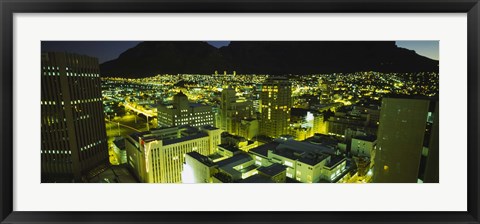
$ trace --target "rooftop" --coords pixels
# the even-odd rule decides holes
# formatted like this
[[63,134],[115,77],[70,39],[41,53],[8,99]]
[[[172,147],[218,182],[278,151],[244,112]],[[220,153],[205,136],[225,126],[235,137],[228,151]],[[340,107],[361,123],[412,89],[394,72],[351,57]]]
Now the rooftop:
[[203,132],[202,132],[196,128],[188,126],[180,126],[176,127],[170,127],[166,128],[152,129],[151,131],[139,132],[133,133],[129,136],[136,141],[138,141],[140,137],[145,142],[161,140],[163,141],[163,145],[167,145],[190,140],[205,137],[209,135]]
[[205,133],[198,133],[198,134],[186,136],[184,137],[172,139],[163,140],[163,145],[168,145],[177,143],[185,141],[187,141],[199,138],[206,137],[209,135]]
[[223,158],[225,156],[218,154],[220,153],[215,153],[208,156],[208,157],[213,161]]
[[221,144],[217,146],[222,147],[220,148],[224,149],[233,153],[240,151],[236,146],[228,144]]
[[304,156],[297,161],[313,166],[314,166],[321,162],[327,158],[328,158],[328,156],[324,154],[316,154],[314,155]]
[[188,155],[205,165],[209,167],[211,167],[215,165],[209,158],[205,156],[200,154],[197,152],[193,151],[186,154]]
[[253,175],[249,177],[239,181],[239,183],[275,183],[272,180],[264,176],[260,175]]
[[217,130],[219,129],[210,125],[204,125],[206,126],[202,126],[201,128],[207,130]]
[[285,171],[287,167],[283,165],[276,163],[273,164],[267,167],[261,167],[257,169],[260,172],[268,176],[274,176],[280,173]]
[[325,163],[325,167],[330,168],[332,168],[336,166],[342,162],[344,162],[342,161],[347,159],[343,156],[337,155],[332,155],[330,160],[326,165]]
[[377,138],[377,137],[373,135],[361,136],[362,135],[353,137],[354,139],[358,139],[360,140],[372,142],[376,140]]
[[288,148],[297,151],[303,152],[320,153],[328,153],[332,154],[335,150],[329,147],[322,145],[313,144],[307,141],[284,140],[283,140],[278,139],[274,140],[280,143],[280,144],[277,148],[277,149],[282,148]]
[[253,159],[246,153],[242,153],[240,154],[234,155],[234,156],[221,161],[217,162],[217,165],[220,167],[233,167],[247,162]]
[[264,144],[262,145],[249,150],[249,152],[266,157],[268,156],[268,151],[269,149],[272,150],[276,148],[279,144],[280,143],[274,142],[269,142],[271,143]]

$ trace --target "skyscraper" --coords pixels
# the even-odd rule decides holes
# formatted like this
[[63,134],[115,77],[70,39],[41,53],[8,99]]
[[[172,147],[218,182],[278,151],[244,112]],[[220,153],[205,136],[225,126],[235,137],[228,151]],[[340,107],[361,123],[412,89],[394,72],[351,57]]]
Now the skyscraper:
[[291,96],[292,91],[291,88],[291,84],[286,78],[280,77],[269,77],[262,86],[262,91],[260,95],[261,103],[261,111],[260,134],[263,135],[275,138],[289,133],[288,127],[290,120],[290,115],[292,103]]
[[226,88],[228,89],[223,89],[221,95],[221,108],[220,112],[221,122],[220,128],[228,132],[232,125],[232,117],[230,113],[231,111],[231,105],[233,105],[236,101],[236,99],[235,94],[236,94],[235,90],[231,88]]
[[423,181],[425,175],[427,175],[427,182],[438,182],[438,102],[427,99],[384,98],[382,102],[379,125],[373,177],[373,182],[382,183],[415,183],[419,181]]
[[220,111],[221,123],[220,127],[224,130],[232,134],[238,135],[240,132],[240,126],[243,120],[252,118],[253,114],[253,105],[251,101],[241,101],[237,99],[235,90],[231,88],[226,88],[228,89],[223,89],[221,96],[221,109]]
[[42,181],[49,182],[61,182],[82,181],[89,171],[101,165],[109,164],[109,159],[102,101],[98,59],[91,57],[67,53],[49,52],[42,53],[41,62],[42,69],[41,80],[41,137]]

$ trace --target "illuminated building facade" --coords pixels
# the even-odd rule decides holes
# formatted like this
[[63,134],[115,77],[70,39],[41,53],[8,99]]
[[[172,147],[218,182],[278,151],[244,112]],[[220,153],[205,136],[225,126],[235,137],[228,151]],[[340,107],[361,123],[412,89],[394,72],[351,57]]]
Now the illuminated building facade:
[[224,130],[232,134],[239,134],[242,120],[249,119],[253,116],[253,106],[252,102],[248,101],[240,101],[237,99],[235,90],[231,88],[226,89],[222,90],[221,99],[221,106],[220,111],[221,123],[220,127]]
[[272,181],[274,183],[285,183],[286,181],[286,166],[276,163],[269,166],[263,167],[261,167],[257,169],[259,175],[266,177]]
[[314,135],[314,114],[308,110],[307,109],[299,108],[292,108],[291,112],[290,133],[296,140],[304,140]]
[[335,150],[325,146],[302,141],[303,142],[292,140],[276,139],[274,142],[268,143],[252,149],[249,152],[255,160],[255,164],[261,166],[269,166],[272,164],[280,164],[286,166],[286,177],[303,183],[332,182],[336,182],[343,177],[344,177],[348,170],[346,166],[346,158],[342,156],[334,155]]
[[182,177],[182,183],[212,183],[212,177],[216,172],[216,165],[207,157],[202,155],[195,151],[185,154],[185,165],[183,166]]
[[242,120],[239,127],[239,131],[238,135],[248,140],[251,140],[258,135],[259,123],[257,119],[246,119]]
[[[351,140],[351,136],[352,132],[361,132],[367,135],[377,135],[378,125],[379,109],[374,107],[366,107],[360,106],[354,105],[356,106],[337,109],[334,115],[330,117],[324,122],[327,133],[331,135],[346,137],[348,142],[352,141]],[[348,144],[349,149],[351,144]]]
[[260,95],[261,103],[260,135],[263,135],[274,138],[284,135],[289,134],[290,113],[292,105],[292,101],[291,96],[292,92],[291,88],[291,84],[286,78],[276,77],[270,77],[262,84],[262,91]]
[[253,148],[247,153],[241,151],[234,146],[224,144],[219,146],[214,154],[207,156],[197,152],[193,152],[187,153],[182,175],[184,183],[273,183],[296,182],[308,183],[331,182],[342,182],[349,177],[347,174],[351,168],[347,166],[347,160],[345,156],[333,154],[335,150],[322,145],[296,141],[294,140],[276,139],[275,141]]
[[377,148],[375,154],[374,163],[373,182],[382,183],[416,183],[420,181],[427,182],[438,182],[438,102],[426,99],[384,98],[382,102],[379,127],[377,141]]
[[324,115],[320,113],[314,113],[313,129],[313,133],[316,134],[316,133],[323,134],[327,134],[327,126],[324,120]]
[[376,143],[376,136],[368,135],[370,136],[358,136],[352,137],[351,142],[351,148],[350,148],[352,156],[362,157],[366,157],[370,158],[373,153]]
[[213,110],[211,106],[189,102],[188,97],[184,93],[180,92],[173,97],[173,105],[160,105],[157,110],[158,114],[158,123],[159,127],[171,127],[175,126],[188,125],[192,126],[197,127],[208,125],[214,125],[214,115]]
[[41,54],[41,151],[42,181],[49,182],[53,181],[58,182],[84,181],[89,171],[102,165],[108,165],[109,159],[104,120],[98,59],[91,57],[67,53],[49,52]]
[[185,160],[185,154],[194,151],[206,156],[215,152],[217,147],[221,142],[221,130],[210,126],[204,126],[199,129],[194,127],[185,126],[179,127],[165,128],[153,130],[147,132],[135,133],[126,138],[126,142],[127,158],[129,166],[140,181],[146,183],[180,183],[181,179],[182,167]]

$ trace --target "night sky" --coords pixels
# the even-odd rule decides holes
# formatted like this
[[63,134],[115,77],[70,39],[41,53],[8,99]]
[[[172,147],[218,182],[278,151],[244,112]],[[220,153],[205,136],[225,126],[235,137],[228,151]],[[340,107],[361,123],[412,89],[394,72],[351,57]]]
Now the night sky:
[[[42,41],[42,51],[63,51],[97,57],[100,63],[115,59],[124,51],[137,45],[140,41]],[[437,60],[439,59],[439,41],[396,41],[397,46],[408,49],[415,50],[418,54]],[[211,45],[218,48],[223,46],[227,46],[231,41],[206,41]]]
[[396,41],[396,45],[399,47],[415,50],[418,54],[435,60],[439,60],[439,41]]

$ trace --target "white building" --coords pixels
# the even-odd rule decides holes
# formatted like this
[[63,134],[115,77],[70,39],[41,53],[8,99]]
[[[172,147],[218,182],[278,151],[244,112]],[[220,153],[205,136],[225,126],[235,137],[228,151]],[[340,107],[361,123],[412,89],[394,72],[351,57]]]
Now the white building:
[[221,130],[210,126],[206,126],[199,129],[191,127],[184,127],[165,128],[139,133],[134,133],[126,138],[126,147],[129,165],[141,182],[152,183],[180,183],[182,168],[185,158],[186,153],[195,151],[206,156],[215,152],[216,148],[221,142]]
[[[273,163],[280,164],[286,166],[286,177],[304,183],[316,183],[322,181],[331,182],[333,176],[334,180],[344,174],[345,174],[346,168],[346,161],[345,157],[334,155],[334,150],[326,146],[314,144],[309,142],[301,141],[277,139],[273,142],[265,144],[250,150],[249,152],[255,160],[255,164],[261,166],[268,166]],[[338,158],[341,158],[341,162],[337,163]],[[341,173],[337,174],[338,170]]]
[[216,171],[216,165],[207,157],[202,155],[197,152],[193,151],[186,154],[185,157],[185,163],[183,167],[182,176],[182,183],[212,183],[212,176]]
[[215,122],[214,113],[212,107],[207,105],[200,104],[194,103],[190,103],[187,96],[181,92],[173,97],[173,105],[160,105],[157,110],[158,116],[158,123],[159,127],[168,127],[186,125],[197,127],[208,125],[214,126]]
[[367,157],[371,158],[374,149],[376,144],[376,137],[374,136],[354,136],[356,137],[352,137],[351,146],[351,152],[353,156],[362,157]]

